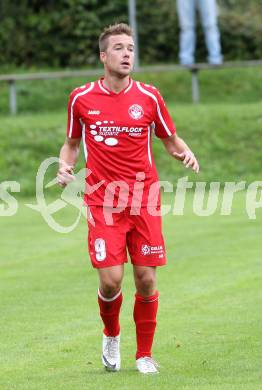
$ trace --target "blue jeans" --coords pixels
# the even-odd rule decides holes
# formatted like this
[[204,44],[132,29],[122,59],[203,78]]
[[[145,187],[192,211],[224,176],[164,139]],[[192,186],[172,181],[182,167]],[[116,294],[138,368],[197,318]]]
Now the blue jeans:
[[221,64],[222,60],[219,30],[217,24],[217,13],[216,0],[177,0],[177,7],[180,26],[180,36],[179,59],[181,64],[188,65],[194,63],[195,43],[196,43],[195,32],[195,26],[196,8],[199,9],[201,21],[204,31],[206,44],[208,51],[208,62],[211,64]]

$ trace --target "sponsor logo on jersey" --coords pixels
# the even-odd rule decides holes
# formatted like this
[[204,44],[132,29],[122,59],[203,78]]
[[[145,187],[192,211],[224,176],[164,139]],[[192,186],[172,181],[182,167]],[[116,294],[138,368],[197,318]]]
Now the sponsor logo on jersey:
[[137,127],[119,126],[115,126],[113,121],[103,120],[105,121],[97,121],[89,125],[90,133],[93,137],[96,142],[102,142],[109,146],[114,146],[118,144],[118,135],[121,133],[125,133],[129,136],[134,137],[138,137],[142,135],[143,127]]
[[129,107],[128,112],[130,116],[131,117],[136,120],[137,120],[143,117],[144,113],[143,108],[141,106],[137,104],[133,104],[133,105]]
[[88,115],[99,115],[101,112],[102,111],[96,110],[89,110],[88,113]]

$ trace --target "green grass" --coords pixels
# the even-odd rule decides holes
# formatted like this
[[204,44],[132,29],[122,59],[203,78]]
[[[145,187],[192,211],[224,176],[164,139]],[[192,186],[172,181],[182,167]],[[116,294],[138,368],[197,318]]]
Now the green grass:
[[[238,181],[242,180],[250,182],[261,179],[262,153],[262,106],[261,102],[245,104],[202,104],[197,106],[169,104],[169,109],[176,124],[178,132],[194,151],[200,161],[201,173],[197,176],[184,169],[180,163],[173,161],[164,151],[162,143],[157,138],[153,141],[155,158],[161,179],[176,182],[178,178],[188,174],[190,180],[209,181]],[[49,156],[58,156],[60,148],[65,138],[66,118],[66,111],[60,113],[24,114],[14,118],[5,116],[1,118],[0,127],[0,149],[4,151],[0,156],[0,168],[1,180],[18,180],[21,184],[21,192],[23,196],[35,194],[35,176],[41,162]],[[84,166],[83,155],[77,168]],[[56,167],[54,166],[50,174],[54,174]]]
[[[0,304],[1,310],[0,331],[0,389],[7,389],[137,389],[185,389],[256,390],[261,389],[261,329],[262,313],[260,307],[262,296],[261,238],[262,214],[258,209],[256,220],[248,220],[245,210],[245,199],[244,193],[235,195],[232,216],[213,215],[205,218],[195,216],[192,211],[192,194],[188,195],[184,217],[168,214],[164,219],[164,225],[169,265],[158,270],[158,287],[161,294],[157,330],[154,349],[154,356],[162,366],[161,373],[153,377],[141,377],[134,369],[135,338],[132,312],[134,288],[130,263],[126,267],[123,310],[121,314],[122,336],[122,372],[115,374],[105,373],[100,364],[101,324],[98,313],[96,292],[97,288],[97,275],[90,265],[86,251],[86,224],[83,218],[75,231],[66,235],[57,234],[47,226],[40,215],[24,206],[28,199],[20,202],[17,216],[1,218]],[[76,211],[67,207],[56,217],[65,224],[71,224]],[[163,199],[165,204],[172,197]]]
[[[204,70],[199,73],[199,77],[201,100],[202,103],[252,103],[261,100],[262,92],[262,67],[246,68]],[[69,94],[74,88],[94,79],[94,77],[88,78],[75,78],[51,80],[20,81],[16,83],[18,108],[20,113],[32,112],[30,113],[62,110],[66,107]],[[133,74],[134,79],[140,80],[154,85],[159,88],[168,103],[192,103],[191,92],[191,76],[190,72],[183,70],[173,72]],[[8,105],[8,87],[6,83],[0,83],[0,115],[8,114],[9,110]]]

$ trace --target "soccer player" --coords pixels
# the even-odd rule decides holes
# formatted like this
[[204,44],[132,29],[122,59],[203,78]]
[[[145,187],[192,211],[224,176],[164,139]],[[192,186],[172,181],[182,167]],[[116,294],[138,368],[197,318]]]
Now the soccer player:
[[87,171],[85,201],[88,211],[88,243],[90,256],[93,267],[97,269],[99,278],[98,299],[101,318],[104,324],[102,347],[102,362],[107,370],[116,371],[120,370],[120,331],[119,316],[122,300],[121,286],[128,250],[132,263],[136,290],[133,315],[136,327],[137,348],[136,353],[136,368],[143,374],[158,373],[158,365],[152,357],[151,352],[156,325],[159,293],[156,288],[156,267],[166,264],[166,257],[161,228],[160,203],[160,194],[156,169],[152,155],[151,138],[153,130],[170,155],[195,171],[199,172],[199,165],[193,153],[182,139],[176,134],[176,130],[162,97],[155,87],[133,80],[130,76],[134,60],[134,43],[130,26],[121,23],[110,26],[103,31],[99,38],[100,58],[104,66],[104,77],[75,89],[71,94],[69,99],[67,137],[60,153],[60,165],[57,176],[58,184],[63,187],[74,179],[73,169],[77,161],[81,139],[85,150]]

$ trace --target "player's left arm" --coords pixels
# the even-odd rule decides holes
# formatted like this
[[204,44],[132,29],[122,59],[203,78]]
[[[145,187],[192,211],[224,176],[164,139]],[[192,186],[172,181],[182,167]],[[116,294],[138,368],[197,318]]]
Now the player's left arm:
[[157,105],[155,112],[155,116],[154,120],[155,126],[155,133],[157,137],[161,139],[168,153],[174,158],[181,161],[188,168],[192,168],[197,174],[199,171],[199,164],[194,154],[186,143],[177,134],[175,125],[169,113],[163,98],[157,89],[154,93],[156,99]]
[[169,137],[164,138],[160,138],[163,143],[167,151],[171,156],[180,161],[184,164],[186,168],[191,168],[197,173],[198,173],[200,168],[197,160],[194,154],[182,138],[178,137],[179,136],[175,133]]

